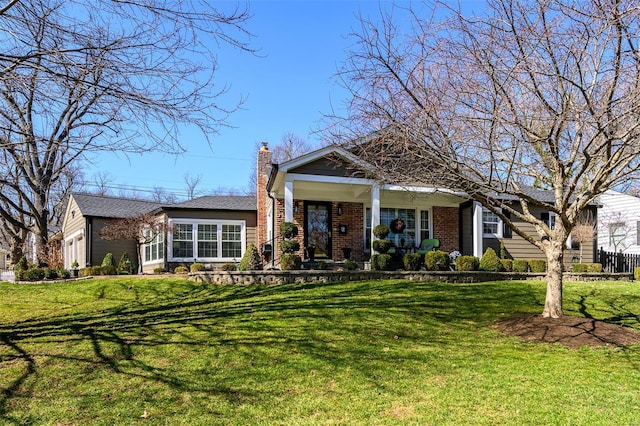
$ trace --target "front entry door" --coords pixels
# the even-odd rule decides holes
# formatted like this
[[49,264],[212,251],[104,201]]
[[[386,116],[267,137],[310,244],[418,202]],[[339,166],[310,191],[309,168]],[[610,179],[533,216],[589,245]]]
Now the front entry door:
[[331,204],[324,202],[305,202],[305,247],[315,247],[315,258],[331,258]]

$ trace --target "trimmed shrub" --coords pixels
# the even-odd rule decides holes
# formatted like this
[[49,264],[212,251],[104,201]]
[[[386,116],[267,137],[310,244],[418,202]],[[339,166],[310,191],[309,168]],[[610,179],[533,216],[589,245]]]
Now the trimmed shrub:
[[392,269],[392,256],[388,254],[375,254],[371,256],[371,266],[372,270],[387,271]]
[[529,261],[529,266],[531,270],[531,272],[536,273],[541,273],[546,272],[547,266],[547,261],[543,259],[532,259],[530,260]]
[[479,265],[479,270],[484,271],[494,271],[496,272],[503,271],[503,266],[494,249],[490,247],[486,249],[486,250],[480,260]]
[[283,254],[280,259],[280,264],[281,270],[297,270],[301,269],[302,260],[299,255],[293,254]]
[[300,248],[300,244],[298,241],[294,240],[284,240],[280,242],[280,248],[283,254],[292,254],[297,252]]
[[32,267],[23,272],[22,277],[23,280],[30,281],[36,281],[43,280],[45,277],[45,270],[42,268]]
[[185,266],[184,266],[180,265],[182,266],[178,266],[174,269],[174,273],[177,274],[187,274],[188,272],[188,268]]
[[87,277],[92,275],[92,268],[90,267],[83,267],[78,270],[78,276],[81,277]]
[[403,265],[405,270],[410,271],[417,271],[420,269],[422,261],[422,256],[417,253],[408,253],[403,256]]
[[392,246],[392,243],[388,240],[383,239],[373,240],[372,246],[375,251],[381,254],[383,254],[387,253]]
[[514,273],[515,272],[525,273],[529,271],[529,264],[527,260],[521,259],[514,259],[512,265]]
[[195,262],[190,265],[190,272],[196,272],[203,271],[205,270],[205,266],[203,263]]
[[430,251],[425,254],[424,258],[425,268],[429,271],[444,271],[449,270],[450,260],[448,253],[443,251],[438,250],[436,251]]
[[282,222],[280,226],[280,234],[283,238],[288,240],[291,239],[295,238],[298,234],[298,226],[291,222]]
[[45,280],[46,279],[55,279],[59,278],[58,274],[56,269],[47,267],[45,268],[43,268],[43,272]]
[[378,225],[373,228],[373,233],[375,237],[382,240],[386,239],[389,234],[390,230],[388,225],[382,224]]
[[[101,266],[106,267],[116,267],[116,265],[114,257],[112,253],[106,253],[102,261],[102,262]],[[112,274],[107,274],[110,275]]]
[[326,261],[319,261],[315,263],[314,269],[321,270],[326,270],[328,267],[328,265]]
[[581,273],[598,273],[602,272],[602,265],[599,263],[573,263],[572,266],[572,272]]
[[116,267],[114,266],[101,266],[101,274],[104,275],[118,275],[118,272]]
[[635,267],[634,272],[634,279],[636,280],[640,280],[640,267]]
[[231,262],[227,262],[222,265],[221,268],[222,271],[228,271],[226,272],[236,271],[237,269],[235,264]]
[[238,266],[238,270],[242,271],[255,270],[262,270],[263,266],[261,258],[257,248],[252,242],[247,248],[243,257],[240,262]]
[[62,279],[68,279],[72,276],[71,275],[70,271],[63,268],[58,268],[56,272],[57,272],[58,277]]
[[512,272],[513,270],[513,261],[512,259],[508,259],[502,258],[500,261],[502,265],[504,271],[508,272]]
[[94,276],[96,276],[103,275],[103,271],[102,266],[94,265],[96,266],[92,266],[88,269],[90,269],[90,274]]
[[500,259],[508,259],[508,254],[505,246],[503,241],[501,240],[500,239],[499,253]]
[[120,272],[124,272],[130,274],[134,274],[136,271],[136,265],[131,259],[128,253],[124,252],[121,256],[117,267]]
[[464,255],[457,258],[455,263],[455,267],[457,271],[477,271],[479,267],[479,260],[476,256]]
[[346,260],[344,263],[344,269],[347,270],[354,270],[358,269],[358,264],[356,261],[352,260]]
[[165,268],[161,267],[157,267],[153,269],[154,274],[164,274],[162,273],[166,272]]

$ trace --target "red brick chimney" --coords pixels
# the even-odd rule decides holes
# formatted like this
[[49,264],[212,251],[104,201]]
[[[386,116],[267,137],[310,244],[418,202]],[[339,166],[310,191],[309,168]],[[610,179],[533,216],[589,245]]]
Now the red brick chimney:
[[256,178],[257,186],[256,190],[257,202],[257,233],[256,240],[258,249],[261,250],[262,244],[268,241],[267,229],[268,231],[267,214],[271,204],[271,200],[268,195],[266,188],[272,168],[272,152],[268,149],[267,142],[263,140],[262,145],[258,151],[257,160],[257,173]]

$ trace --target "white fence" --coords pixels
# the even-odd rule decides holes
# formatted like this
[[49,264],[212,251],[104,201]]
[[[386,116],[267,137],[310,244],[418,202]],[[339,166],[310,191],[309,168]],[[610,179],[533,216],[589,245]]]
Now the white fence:
[[13,282],[15,278],[14,273],[14,271],[10,270],[0,270],[0,282],[4,281],[8,281]]

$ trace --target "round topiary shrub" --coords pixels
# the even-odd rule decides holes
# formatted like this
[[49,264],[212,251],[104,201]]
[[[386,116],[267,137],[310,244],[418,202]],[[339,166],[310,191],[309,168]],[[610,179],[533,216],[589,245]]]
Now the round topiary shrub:
[[298,234],[298,226],[291,222],[282,222],[280,226],[280,233],[281,237],[287,240],[289,240],[295,238]]
[[515,259],[512,264],[513,268],[513,271],[516,272],[525,273],[529,271],[529,264],[527,260],[521,259]]
[[373,240],[372,246],[375,251],[381,254],[383,254],[387,253],[392,246],[392,243],[388,240],[383,239]]
[[476,256],[465,255],[463,256],[458,256],[455,262],[455,267],[457,271],[477,271],[479,267],[479,260]]
[[190,272],[195,272],[204,271],[205,269],[205,265],[202,263],[195,262],[190,265]]
[[422,256],[417,253],[407,253],[402,257],[404,269],[408,271],[417,271],[420,269],[422,261]]
[[284,240],[280,242],[280,248],[283,254],[292,254],[297,252],[300,248],[300,244],[298,241],[294,240]]
[[281,270],[297,270],[301,269],[302,260],[299,255],[293,254],[283,254],[280,259],[280,264]]
[[228,271],[226,272],[236,271],[236,265],[233,263],[229,262],[222,264],[221,269],[223,271]]
[[356,261],[352,260],[346,260],[344,263],[344,269],[347,270],[354,270],[358,269],[358,264]]
[[177,274],[187,274],[188,272],[188,268],[185,266],[184,266],[180,265],[182,266],[178,266],[174,269],[174,273]]
[[100,267],[101,269],[101,274],[104,275],[117,275],[117,269],[115,266],[111,265],[107,265],[107,266],[104,265]]
[[379,224],[373,228],[373,233],[375,237],[382,240],[386,239],[389,234],[390,230],[388,225],[383,224]]
[[536,273],[542,273],[546,272],[547,267],[547,263],[546,260],[542,259],[531,259],[533,260],[529,260],[529,266],[531,270],[531,272]]
[[371,269],[381,271],[386,271],[391,270],[393,265],[392,256],[388,254],[375,254],[371,256]]
[[28,281],[36,281],[43,280],[45,277],[45,273],[44,269],[35,267],[32,267],[23,272],[23,274],[22,279]]
[[498,256],[493,248],[489,247],[486,250],[480,260],[479,265],[479,270],[484,271],[492,271],[496,272],[503,271],[503,267]]
[[444,271],[449,270],[450,260],[448,253],[439,250],[437,251],[431,251],[426,253],[424,258],[425,268],[429,271]]
[[70,271],[63,268],[59,268],[58,270],[57,268],[57,274],[59,278],[64,279],[68,279],[72,276],[71,275]]

